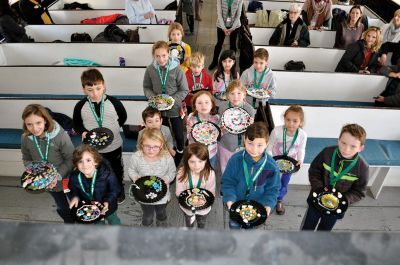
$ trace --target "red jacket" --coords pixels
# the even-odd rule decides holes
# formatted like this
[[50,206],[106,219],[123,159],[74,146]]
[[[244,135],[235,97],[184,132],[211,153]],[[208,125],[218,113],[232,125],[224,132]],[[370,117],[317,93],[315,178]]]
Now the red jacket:
[[200,90],[207,90],[211,93],[213,88],[212,84],[212,80],[209,74],[203,69],[201,73],[202,73],[202,78],[201,83],[199,89],[200,76],[195,77],[197,86],[197,89],[194,88],[194,84],[192,74],[193,73],[191,69],[189,68],[190,69],[186,72],[186,76],[188,84],[189,92],[184,101],[186,101],[185,102],[187,106],[191,106],[192,102],[191,101],[194,93],[192,93],[193,91]]

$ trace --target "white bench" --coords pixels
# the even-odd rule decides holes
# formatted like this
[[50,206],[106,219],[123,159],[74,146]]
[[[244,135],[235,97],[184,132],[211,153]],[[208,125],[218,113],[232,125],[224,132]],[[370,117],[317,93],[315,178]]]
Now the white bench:
[[[72,33],[87,33],[91,36],[92,40],[100,33],[103,32],[107,25],[86,25],[82,24],[66,25],[59,25],[55,24],[53,25],[29,25],[25,27],[26,32],[28,36],[32,37],[36,42],[51,42],[55,40],[60,40],[66,42],[70,42]],[[118,25],[118,27],[125,31],[129,29],[135,29],[140,26],[139,32],[140,42],[146,43],[147,42],[153,43],[161,39],[168,40],[168,25],[135,25],[131,24],[129,25]]]
[[[65,3],[66,4],[70,4],[74,2],[83,3],[88,3],[90,8],[97,9],[124,9],[125,7],[125,0],[60,0],[56,2],[48,9],[53,10],[58,10],[63,9]],[[152,5],[154,9],[164,9],[169,3],[173,2],[173,0],[151,0]]]
[[[365,158],[373,158],[375,153],[382,152],[382,148],[376,148],[376,144],[381,143],[383,147],[389,143],[384,141],[391,141],[393,149],[385,153],[393,159],[397,155],[392,151],[400,148],[400,123],[392,122],[397,120],[400,113],[400,109],[364,108],[346,108],[303,106],[305,114],[305,124],[304,128],[307,133],[310,140],[307,144],[311,144],[318,142],[319,138],[332,138],[337,139],[339,135],[341,127],[345,124],[350,123],[357,123],[364,127],[367,133],[367,139],[377,139],[381,141],[367,142],[364,154]],[[388,165],[389,161],[371,162],[370,169],[370,177],[368,185],[374,197],[377,198],[383,186],[400,186],[400,180],[398,176],[400,173],[400,168],[397,161],[391,161],[396,165]],[[309,161],[300,169],[301,170],[293,175],[291,182],[292,184],[309,185],[308,177]],[[288,106],[282,105],[271,105],[272,114],[275,122],[275,126],[283,124],[282,114],[286,110]],[[311,161],[320,150],[317,147],[315,154],[307,159]],[[337,144],[337,140],[329,141],[332,145]],[[307,149],[313,149],[313,146],[308,146]]]
[[[144,43],[58,43],[5,43],[0,46],[0,65],[51,65],[57,62],[62,62],[65,57],[81,58],[91,60],[105,66],[119,66],[119,57],[125,57],[126,66],[148,66],[152,61],[152,53],[151,55],[152,44]],[[42,73],[47,75],[52,73]]]
[[[310,47],[325,48],[331,48],[334,46],[335,40],[336,31],[322,31],[312,30],[308,33],[310,33]],[[269,41],[275,29],[275,28],[254,27],[250,27],[250,31],[252,35],[252,41],[254,45],[269,45]]]
[[[106,10],[49,10],[50,15],[52,18],[55,24],[79,24],[82,20],[87,19],[110,15],[117,13],[122,14],[126,14],[125,9],[108,9]],[[176,11],[172,10],[173,11],[160,10],[156,10],[156,15],[158,19],[166,19],[174,21],[176,16]]]

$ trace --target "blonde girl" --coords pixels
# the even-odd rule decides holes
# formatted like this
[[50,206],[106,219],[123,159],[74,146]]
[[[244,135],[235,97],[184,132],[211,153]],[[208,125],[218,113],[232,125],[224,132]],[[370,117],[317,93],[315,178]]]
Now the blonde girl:
[[[178,196],[185,190],[195,188],[202,188],[208,190],[215,196],[215,188],[216,184],[215,177],[215,173],[211,166],[207,147],[199,143],[194,143],[189,145],[188,145],[184,152],[184,155],[182,161],[182,165],[179,169],[177,174],[176,191],[176,196]],[[194,227],[194,220],[196,220],[198,228],[204,228],[206,224],[207,214],[211,211],[211,207],[203,210],[196,211],[195,216],[191,211],[180,206],[184,214],[186,227],[190,228]]]
[[[219,113],[221,117],[225,110],[234,107],[238,107],[242,108],[249,113],[252,118],[252,122],[254,121],[255,109],[245,100],[246,96],[246,89],[240,80],[233,80],[229,85],[227,89],[227,96],[228,100],[221,105],[219,109]],[[243,134],[232,134],[223,129],[223,134],[221,138],[218,146],[219,154],[219,160],[221,168],[221,173],[223,174],[225,170],[227,163],[231,156],[243,146]]]
[[[200,91],[195,94],[192,100],[192,106],[193,112],[188,115],[187,122],[187,138],[190,143],[195,143],[191,133],[194,125],[199,122],[209,121],[219,126],[220,122],[220,118],[217,114],[217,109],[215,101],[213,96],[207,91]],[[212,144],[208,145],[211,167],[215,168],[216,162],[216,156],[218,148],[217,142]]]
[[[271,133],[267,149],[268,154],[272,156],[286,155],[298,161],[297,165],[300,166],[303,164],[307,139],[307,134],[302,128],[304,124],[304,113],[302,107],[298,105],[291,105],[285,112],[283,116],[284,118],[284,125],[275,127]],[[276,212],[280,215],[284,215],[285,211],[283,200],[288,190],[288,186],[292,173],[281,173],[281,187],[276,208]]]
[[168,32],[168,34],[169,42],[168,42],[171,54],[172,57],[176,57],[180,62],[182,70],[186,73],[190,66],[191,49],[190,45],[182,41],[183,35],[184,37],[184,32],[183,28],[181,24],[177,22],[174,22],[169,25]]
[[143,131],[142,136],[139,142],[139,150],[134,153],[131,158],[128,173],[128,175],[134,183],[138,178],[146,176],[156,176],[162,178],[168,186],[168,190],[166,196],[159,201],[152,203],[140,203],[143,212],[142,219],[142,226],[151,226],[154,218],[154,212],[156,215],[156,226],[167,226],[167,221],[166,206],[170,199],[169,184],[175,179],[176,169],[173,159],[169,153],[163,136],[160,130],[153,128],[145,128]]
[[[26,106],[22,114],[23,126],[23,134],[21,138],[21,148],[23,164],[26,166],[36,162],[46,161],[53,164],[63,179],[66,179],[73,168],[72,157],[74,147],[69,136],[57,122],[53,120],[48,111],[42,106],[38,104],[31,104]],[[65,223],[72,223],[74,222],[70,215],[69,207],[67,199],[63,191],[62,191],[61,178],[53,181],[50,185],[50,193],[56,204],[58,213]]]

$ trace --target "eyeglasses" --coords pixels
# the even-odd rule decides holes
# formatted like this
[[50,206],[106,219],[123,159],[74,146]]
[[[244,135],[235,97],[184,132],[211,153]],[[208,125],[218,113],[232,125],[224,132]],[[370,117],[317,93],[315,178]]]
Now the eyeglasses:
[[155,151],[159,151],[161,148],[161,146],[156,146],[144,145],[141,147],[147,151],[151,151],[151,150]]

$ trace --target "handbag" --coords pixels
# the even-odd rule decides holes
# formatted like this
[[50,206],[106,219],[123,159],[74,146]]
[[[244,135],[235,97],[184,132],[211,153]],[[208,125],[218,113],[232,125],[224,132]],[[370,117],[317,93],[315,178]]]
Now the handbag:
[[86,32],[84,33],[75,33],[71,34],[71,42],[92,42],[92,40],[91,36],[87,33]]
[[304,61],[295,61],[291,60],[284,65],[285,70],[290,71],[304,71],[305,69],[306,68],[304,63],[302,62]]
[[139,31],[139,27],[135,28],[137,29],[128,29],[126,32],[127,38],[127,42],[134,43],[139,43],[140,41]]

